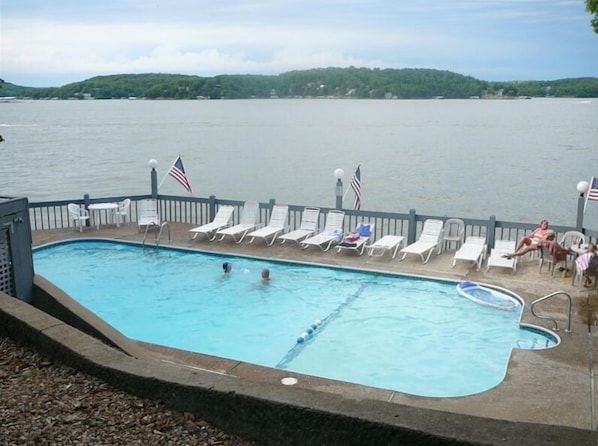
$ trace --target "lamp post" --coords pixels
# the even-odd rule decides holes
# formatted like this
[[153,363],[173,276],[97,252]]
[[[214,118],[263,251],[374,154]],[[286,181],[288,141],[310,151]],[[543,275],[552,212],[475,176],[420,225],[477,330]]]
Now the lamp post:
[[577,217],[576,226],[578,231],[583,232],[583,227],[584,205],[585,201],[584,197],[585,193],[589,190],[589,183],[585,181],[581,181],[576,186],[579,193],[577,211]]
[[150,175],[151,183],[151,191],[152,199],[157,199],[158,192],[157,173],[156,168],[158,164],[156,160],[154,159],[150,159],[148,163],[148,164],[151,169]]
[[335,191],[336,195],[336,208],[340,210],[343,206],[343,187],[342,178],[344,175],[344,170],[340,168],[336,168],[334,172],[334,175],[337,179]]

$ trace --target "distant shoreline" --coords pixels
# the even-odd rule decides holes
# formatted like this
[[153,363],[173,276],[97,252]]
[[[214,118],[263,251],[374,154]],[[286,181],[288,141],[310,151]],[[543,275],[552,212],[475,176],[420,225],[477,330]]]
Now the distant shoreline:
[[586,98],[598,97],[598,77],[573,78],[550,81],[485,81],[453,72],[431,69],[375,69],[350,67],[346,68],[328,68],[289,72],[276,75],[221,75],[210,77],[188,75],[153,73],[104,75],[58,87],[43,88],[19,86],[6,82],[2,84],[2,93],[8,97],[42,99],[55,98],[62,99],[125,99],[133,98],[160,99],[213,99],[302,98],[401,99],[456,99],[481,98],[559,97]]

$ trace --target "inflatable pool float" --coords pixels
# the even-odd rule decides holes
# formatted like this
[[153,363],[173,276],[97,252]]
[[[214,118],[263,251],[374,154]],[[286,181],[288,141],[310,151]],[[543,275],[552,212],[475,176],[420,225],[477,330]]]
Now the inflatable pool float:
[[517,309],[521,306],[521,302],[517,298],[493,289],[482,286],[475,282],[463,281],[457,285],[457,290],[459,294],[468,299],[479,304],[488,306],[502,310],[513,311]]

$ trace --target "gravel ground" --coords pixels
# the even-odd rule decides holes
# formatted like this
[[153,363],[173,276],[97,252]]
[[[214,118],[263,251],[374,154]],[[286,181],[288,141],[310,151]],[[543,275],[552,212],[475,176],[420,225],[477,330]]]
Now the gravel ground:
[[168,409],[158,402],[140,399],[115,389],[101,381],[65,366],[55,364],[35,352],[22,348],[9,339],[0,336],[0,445],[6,446],[19,445],[212,445],[231,446],[256,446],[256,443],[230,435],[187,413],[179,413]]

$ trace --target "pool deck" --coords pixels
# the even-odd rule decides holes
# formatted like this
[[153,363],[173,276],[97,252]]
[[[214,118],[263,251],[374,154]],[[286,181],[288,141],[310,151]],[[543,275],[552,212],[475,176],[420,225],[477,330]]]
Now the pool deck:
[[[182,367],[199,368],[232,375],[249,381],[279,385],[282,377],[293,376],[299,380],[295,387],[342,395],[353,400],[377,400],[415,407],[500,420],[576,428],[594,432],[592,444],[596,444],[596,394],[593,368],[597,352],[594,340],[596,328],[587,321],[597,316],[589,316],[588,305],[598,298],[595,288],[586,289],[577,284],[572,286],[570,277],[563,280],[558,272],[552,277],[546,268],[539,274],[537,261],[527,257],[520,259],[516,273],[504,268],[494,268],[487,272],[484,266],[479,272],[467,262],[457,262],[455,269],[451,266],[454,250],[445,252],[439,256],[433,255],[426,265],[417,256],[409,255],[405,260],[391,259],[388,254],[382,257],[359,256],[353,252],[321,251],[314,247],[304,250],[295,245],[276,245],[268,247],[262,242],[236,244],[230,241],[214,242],[203,240],[191,240],[188,233],[189,225],[171,225],[171,242],[164,233],[160,245],[191,248],[214,252],[247,255],[406,274],[460,280],[464,279],[502,286],[520,295],[527,302],[521,321],[550,329],[554,328],[553,321],[539,319],[530,313],[530,304],[533,300],[557,291],[569,293],[572,299],[572,332],[567,333],[567,299],[561,295],[537,305],[537,312],[557,318],[561,329],[557,332],[562,342],[558,347],[545,350],[514,350],[505,380],[495,388],[473,396],[453,398],[434,398],[418,397],[397,392],[307,376],[201,355],[138,343],[140,347],[160,356],[162,361]],[[130,241],[141,241],[143,237],[134,223],[115,228],[109,225],[99,229],[89,228],[82,233],[70,230],[33,231],[33,245],[37,246],[59,240],[96,237]],[[154,244],[154,235],[148,236],[149,245]]]

